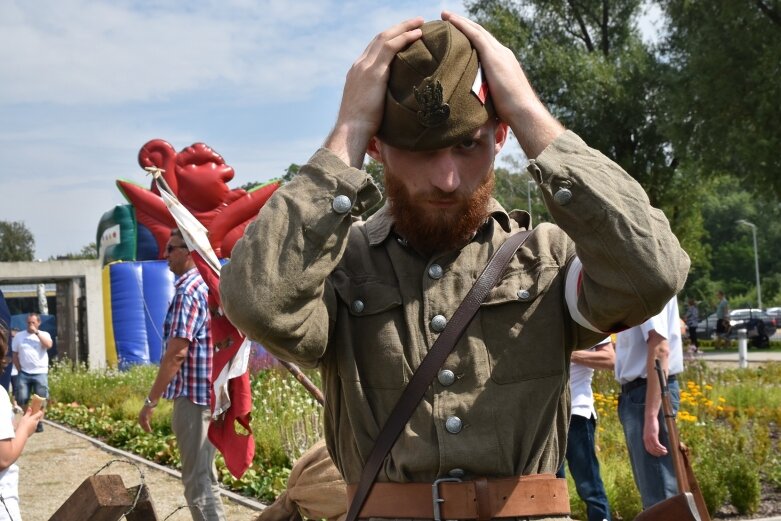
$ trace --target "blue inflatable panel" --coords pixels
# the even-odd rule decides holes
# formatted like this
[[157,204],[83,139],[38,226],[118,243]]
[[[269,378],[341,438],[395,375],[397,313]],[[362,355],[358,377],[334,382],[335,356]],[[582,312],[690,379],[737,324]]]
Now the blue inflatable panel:
[[136,260],[157,260],[160,254],[157,241],[149,229],[141,223],[137,223],[136,234],[137,249],[136,256]]
[[173,298],[174,290],[174,278],[172,273],[169,269],[166,261],[147,261],[140,263],[142,267],[143,288],[145,311],[145,325],[147,340],[149,361],[156,364],[160,361],[164,344],[163,331],[163,325],[169,304]]
[[111,299],[113,326],[119,369],[123,370],[134,364],[146,364],[150,362],[145,322],[145,307],[143,295],[143,284],[141,263],[135,262],[123,262],[110,265]]

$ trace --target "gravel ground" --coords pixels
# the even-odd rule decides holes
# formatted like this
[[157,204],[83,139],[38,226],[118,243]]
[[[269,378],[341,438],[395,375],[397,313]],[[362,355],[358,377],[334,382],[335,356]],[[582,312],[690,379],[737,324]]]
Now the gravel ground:
[[[115,458],[130,461],[126,457],[109,452],[81,436],[47,421],[43,432],[35,434],[29,439],[19,460],[20,476],[19,488],[21,513],[24,521],[47,521],[70,496],[86,478],[95,474],[107,463]],[[142,472],[159,520],[163,520],[186,502],[182,493],[183,487],[179,479],[168,472],[142,464],[137,464]],[[242,505],[229,497],[223,496],[223,502],[228,521],[249,521],[256,519],[262,504],[244,500]],[[138,468],[126,463],[113,463],[99,474],[119,474],[127,488],[137,486],[141,481]],[[186,508],[172,514],[169,521],[181,521],[191,519]]]

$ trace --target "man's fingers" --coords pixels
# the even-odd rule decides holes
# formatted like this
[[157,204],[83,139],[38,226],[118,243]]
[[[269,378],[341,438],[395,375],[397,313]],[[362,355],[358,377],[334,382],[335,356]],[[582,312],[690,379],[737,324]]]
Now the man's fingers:
[[419,17],[401,23],[381,33],[377,36],[366,50],[365,55],[373,57],[377,57],[381,56],[389,63],[396,54],[421,37],[423,32],[419,29],[423,23],[423,19]]
[[477,47],[477,40],[493,36],[479,24],[467,18],[451,12],[449,11],[443,11],[441,16],[443,20],[448,21],[451,23],[467,36],[474,46]]
[[424,21],[422,17],[417,17],[402,22],[384,31],[378,35],[377,39],[384,41],[388,41],[393,39],[400,35],[416,29],[423,25]]

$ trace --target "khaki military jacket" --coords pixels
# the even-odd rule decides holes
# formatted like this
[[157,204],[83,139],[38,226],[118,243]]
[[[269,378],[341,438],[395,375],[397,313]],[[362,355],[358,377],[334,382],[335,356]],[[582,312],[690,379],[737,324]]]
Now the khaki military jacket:
[[[557,224],[541,224],[512,260],[500,283],[492,290],[426,394],[386,460],[377,480],[429,482],[454,470],[467,476],[505,476],[555,471],[564,457],[569,412],[568,372],[571,349],[591,347],[611,332],[637,324],[657,313],[684,284],[689,263],[662,212],[651,207],[643,189],[619,167],[568,131],[551,144],[529,167]],[[487,222],[464,248],[423,258],[394,233],[392,218],[385,207],[366,221],[353,218],[378,202],[380,194],[365,172],[349,167],[326,149],[319,150],[294,180],[276,192],[233,250],[231,261],[221,271],[221,293],[225,311],[232,322],[278,357],[322,370],[326,399],[325,421],[328,450],[348,483],[356,483],[375,439],[410,378],[490,258],[507,237],[528,224],[526,212],[507,213],[496,204]],[[576,255],[582,263],[576,311],[590,327],[577,324],[565,300],[566,274]]]

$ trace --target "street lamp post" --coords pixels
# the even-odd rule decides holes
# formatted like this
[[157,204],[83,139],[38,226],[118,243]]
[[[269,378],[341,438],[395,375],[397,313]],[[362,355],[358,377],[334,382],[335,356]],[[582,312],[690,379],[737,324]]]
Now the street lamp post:
[[739,224],[744,225],[750,227],[752,232],[754,253],[755,267],[756,284],[757,288],[758,308],[762,309],[761,291],[758,258],[758,253],[756,233],[756,225],[743,219],[735,221]]

